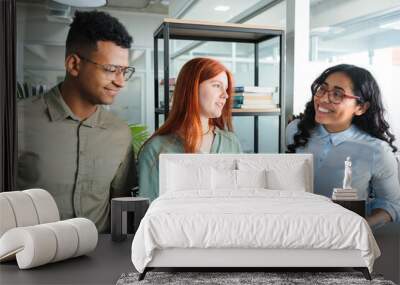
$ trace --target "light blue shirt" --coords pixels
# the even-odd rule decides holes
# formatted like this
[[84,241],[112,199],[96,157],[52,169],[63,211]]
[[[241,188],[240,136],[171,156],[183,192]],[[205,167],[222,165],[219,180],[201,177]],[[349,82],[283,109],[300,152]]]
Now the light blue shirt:
[[[314,157],[314,193],[326,196],[331,197],[333,188],[341,188],[344,174],[344,162],[349,155],[351,157],[352,165],[352,188],[357,189],[359,198],[367,200],[367,210],[369,215],[373,209],[381,208],[388,212],[395,222],[400,222],[400,185],[397,170],[397,163],[393,152],[387,142],[373,137],[353,125],[344,131],[336,133],[329,133],[322,125],[318,125],[311,131],[311,135],[306,146],[297,148],[296,153],[311,153]],[[297,126],[300,120],[295,120],[288,125],[286,132],[286,143],[291,145],[294,141],[293,137],[297,131]]]

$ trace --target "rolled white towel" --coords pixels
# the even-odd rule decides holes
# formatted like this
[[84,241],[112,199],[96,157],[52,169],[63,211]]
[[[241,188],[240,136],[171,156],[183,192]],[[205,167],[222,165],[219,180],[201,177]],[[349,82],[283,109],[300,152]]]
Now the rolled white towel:
[[93,222],[84,218],[75,218],[73,219],[26,227],[20,227],[9,230],[0,238],[0,261],[8,260],[16,256],[17,262],[20,269],[26,269],[36,267],[47,263],[54,262],[85,254],[95,249],[98,239],[98,232]]
[[78,234],[78,246],[76,251],[73,257],[79,256],[91,251],[95,249],[98,241],[98,232],[96,227],[94,223],[90,220],[83,218],[76,218],[63,221],[70,224],[74,227]]
[[4,234],[0,239],[0,261],[14,259],[16,255],[18,265],[20,269],[26,269],[42,265],[51,262],[56,253],[57,247],[57,241],[53,232],[48,228],[41,225],[37,225],[33,226],[12,228]]
[[29,195],[33,202],[38,216],[39,224],[41,224],[59,221],[60,217],[57,205],[54,199],[50,193],[45,190],[41,189],[29,189],[27,190],[21,191]]
[[41,189],[28,189],[30,190],[5,192],[0,193],[0,211],[1,215],[0,224],[0,237],[8,230],[15,227],[32,226],[34,225],[58,221],[60,218],[58,209],[55,201],[48,191]]
[[43,224],[43,226],[49,228],[55,236],[57,243],[57,247],[55,255],[51,262],[56,262],[62,260],[67,259],[75,255],[78,248],[78,240],[79,242],[78,232],[73,228],[72,228],[70,223],[66,223],[65,221],[60,221],[62,222],[58,222]]
[[18,225],[16,225],[16,221],[13,210],[9,201],[5,196],[0,195],[0,237],[6,232],[10,229],[14,228]]
[[38,217],[33,201],[29,195],[21,191],[12,191],[10,192],[4,192],[0,193],[0,195],[8,200],[12,209],[15,219],[17,227],[22,227],[35,225],[39,223]]

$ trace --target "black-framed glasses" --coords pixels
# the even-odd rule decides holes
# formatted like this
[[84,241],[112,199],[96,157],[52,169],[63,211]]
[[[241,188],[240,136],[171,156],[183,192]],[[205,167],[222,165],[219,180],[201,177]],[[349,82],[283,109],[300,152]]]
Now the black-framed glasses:
[[98,63],[80,55],[81,54],[77,54],[77,56],[83,60],[98,66],[102,68],[104,71],[109,77],[111,79],[115,78],[117,75],[122,73],[125,81],[128,81],[131,77],[135,71],[135,68],[131,66],[122,66],[110,64],[102,64]]
[[329,90],[327,85],[323,84],[322,84],[317,87],[316,92],[314,96],[318,97],[322,97],[326,94],[328,94],[328,98],[331,103],[336,104],[340,104],[343,100],[345,97],[360,100],[359,96],[350,95],[345,93],[343,90],[335,88],[331,90]]

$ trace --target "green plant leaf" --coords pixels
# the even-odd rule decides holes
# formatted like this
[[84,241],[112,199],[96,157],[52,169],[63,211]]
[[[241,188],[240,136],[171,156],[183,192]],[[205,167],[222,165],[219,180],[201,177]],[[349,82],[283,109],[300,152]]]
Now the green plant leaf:
[[146,125],[136,124],[129,125],[131,132],[133,142],[132,143],[135,156],[137,159],[138,152],[145,141],[150,137],[150,133],[148,132],[148,128]]

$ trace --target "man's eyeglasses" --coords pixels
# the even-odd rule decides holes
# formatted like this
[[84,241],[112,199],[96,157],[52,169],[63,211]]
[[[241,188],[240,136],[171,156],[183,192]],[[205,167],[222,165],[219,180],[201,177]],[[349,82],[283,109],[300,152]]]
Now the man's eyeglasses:
[[314,96],[318,97],[322,97],[326,94],[328,94],[328,98],[330,102],[334,104],[338,104],[342,102],[345,97],[360,100],[359,96],[350,95],[346,94],[343,90],[335,88],[331,90],[329,90],[327,86],[323,84],[317,87],[316,92]]
[[122,73],[125,81],[128,81],[131,77],[135,71],[135,68],[130,66],[126,67],[117,65],[107,64],[100,64],[78,54],[76,55],[83,60],[98,66],[102,68],[107,75],[111,78],[115,78],[118,74]]

